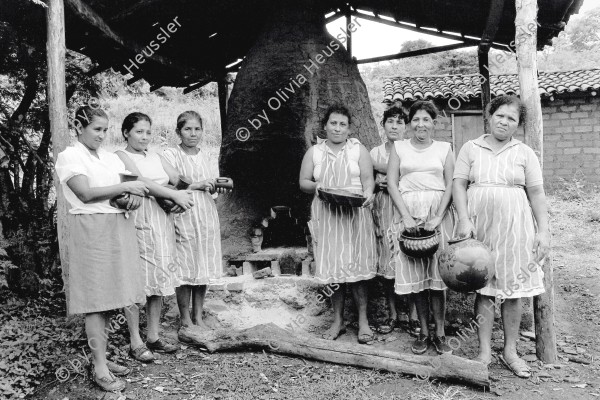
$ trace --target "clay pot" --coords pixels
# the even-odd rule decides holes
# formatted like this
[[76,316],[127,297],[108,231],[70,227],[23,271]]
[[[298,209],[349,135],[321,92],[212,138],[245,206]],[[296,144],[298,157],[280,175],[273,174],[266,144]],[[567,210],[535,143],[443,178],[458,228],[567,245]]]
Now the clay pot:
[[445,284],[453,290],[466,293],[475,291],[485,287],[493,275],[493,271],[494,261],[490,249],[483,243],[473,238],[467,237],[468,238],[457,239],[449,241],[449,247],[440,253],[438,266],[440,274]]
[[223,188],[232,190],[234,186],[233,185],[233,180],[230,178],[224,177],[220,177],[215,179],[215,188]]
[[414,232],[410,232],[406,230],[401,234],[399,241],[400,248],[403,253],[410,257],[417,258],[427,258],[435,254],[439,246],[439,233],[435,231],[428,231],[421,228]]
[[121,182],[135,181],[138,179],[138,175],[137,175],[130,173],[119,173],[120,178]]
[[183,175],[179,175],[179,180],[176,186],[174,187],[178,190],[186,190],[192,183],[192,179],[188,177]]
[[129,201],[129,193],[125,193],[110,200],[110,205],[116,208],[122,209],[126,209],[127,205]]
[[[156,200],[160,207],[167,213],[169,213],[171,209],[175,206],[175,203],[171,200],[166,198],[156,197]],[[168,184],[164,186],[170,189],[176,189],[176,187],[172,185]]]

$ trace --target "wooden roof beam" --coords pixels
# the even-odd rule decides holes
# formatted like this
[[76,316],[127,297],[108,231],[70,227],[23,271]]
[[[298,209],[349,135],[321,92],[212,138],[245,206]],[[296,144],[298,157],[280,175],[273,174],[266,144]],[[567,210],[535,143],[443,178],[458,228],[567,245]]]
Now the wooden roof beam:
[[[142,50],[145,48],[134,41],[123,37],[116,33],[94,10],[81,0],[66,0],[66,2],[77,16],[100,31],[102,35],[115,42],[124,48],[137,54],[141,54]],[[197,78],[201,79],[209,75],[208,74],[193,67],[187,66],[163,56],[161,56],[155,53],[150,56],[145,58],[163,66],[167,67],[183,75],[183,79],[192,78]]]
[[484,30],[481,37],[480,49],[486,48],[489,50],[490,45],[492,44],[497,32],[501,22],[503,14],[505,0],[491,0],[490,7]]
[[132,15],[138,11],[151,6],[156,3],[160,3],[164,0],[141,0],[115,15],[110,18],[110,22],[117,22],[122,20]]
[[357,60],[356,63],[361,64],[384,61],[399,59],[430,54],[458,49],[461,48],[475,46],[471,43],[457,43],[455,44],[447,45],[416,50],[407,52],[397,53],[398,54],[384,56],[365,59]]

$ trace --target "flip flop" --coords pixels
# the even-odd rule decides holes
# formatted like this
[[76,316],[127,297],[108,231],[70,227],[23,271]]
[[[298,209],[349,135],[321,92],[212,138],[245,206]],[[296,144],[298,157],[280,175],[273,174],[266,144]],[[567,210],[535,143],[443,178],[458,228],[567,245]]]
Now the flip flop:
[[326,332],[322,334],[322,338],[326,340],[335,340],[341,335],[346,333],[346,328],[344,327],[338,331],[337,335],[334,335],[328,332]]
[[372,334],[358,334],[358,343],[361,344],[365,344],[369,345],[373,343],[375,339],[375,337],[374,333],[370,333]]
[[531,370],[523,359],[519,358],[511,362],[507,362],[503,355],[499,355],[498,357],[501,362],[518,377],[526,379],[531,377]]
[[399,324],[398,320],[396,319],[389,318],[381,324],[377,326],[375,330],[379,333],[384,334],[388,334],[392,332]]

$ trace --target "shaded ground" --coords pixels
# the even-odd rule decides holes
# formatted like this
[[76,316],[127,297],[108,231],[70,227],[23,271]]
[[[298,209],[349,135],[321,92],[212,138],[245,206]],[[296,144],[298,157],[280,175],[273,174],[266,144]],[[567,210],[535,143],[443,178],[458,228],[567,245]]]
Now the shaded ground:
[[[87,380],[83,369],[76,370],[77,352],[86,347],[83,340],[76,321],[70,327],[64,325],[64,318],[48,319],[63,338],[51,344],[66,347],[54,365],[63,367],[56,376],[52,369],[32,398],[41,399],[252,399],[368,399],[372,398],[403,399],[483,399],[499,397],[509,399],[587,399],[600,398],[600,311],[600,216],[595,208],[600,202],[600,197],[567,201],[555,197],[551,200],[556,297],[556,323],[560,356],[557,364],[549,366],[534,360],[535,343],[524,337],[519,341],[518,350],[530,363],[535,373],[529,381],[517,378],[495,361],[490,368],[492,382],[491,393],[450,383],[431,382],[413,377],[292,358],[266,353],[243,353],[209,354],[191,347],[186,347],[176,355],[164,356],[156,363],[145,366],[127,358],[124,326],[112,340],[118,346],[111,349],[112,357],[131,366],[135,369],[128,379],[128,387],[123,395],[105,394],[98,390]],[[375,345],[399,351],[409,351],[411,338],[405,332],[392,332]],[[473,358],[476,349],[475,334],[467,334],[468,338],[454,354]],[[167,335],[173,337],[176,321],[172,313],[168,312],[163,326]],[[494,348],[500,351],[502,341],[501,332],[496,325]],[[338,340],[356,341],[356,330],[351,330]],[[326,324],[329,315],[328,311],[319,316]],[[306,330],[322,329],[314,326]]]

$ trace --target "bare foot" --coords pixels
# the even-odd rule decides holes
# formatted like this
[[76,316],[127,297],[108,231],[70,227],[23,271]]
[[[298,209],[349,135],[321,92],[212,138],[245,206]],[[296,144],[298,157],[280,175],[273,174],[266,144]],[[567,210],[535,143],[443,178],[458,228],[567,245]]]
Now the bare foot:
[[208,325],[201,319],[194,323],[195,327],[196,325],[199,329],[204,330],[212,330],[212,328]]
[[346,328],[343,322],[334,322],[330,328],[325,331],[322,335],[323,338],[327,340],[333,340],[337,339],[340,335],[345,333],[346,332]]
[[491,354],[487,353],[479,353],[477,357],[476,357],[471,361],[475,361],[483,364],[486,366],[487,366],[491,363],[492,359]]
[[367,344],[373,341],[374,339],[374,335],[373,331],[372,331],[369,326],[368,323],[360,324],[359,323],[358,338],[358,342],[362,344]]

